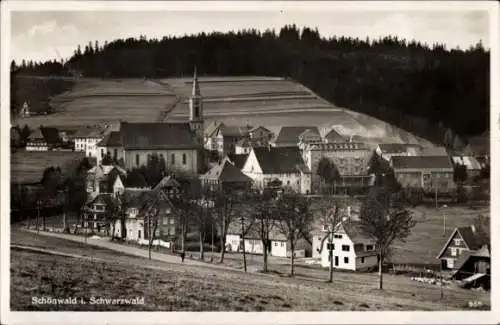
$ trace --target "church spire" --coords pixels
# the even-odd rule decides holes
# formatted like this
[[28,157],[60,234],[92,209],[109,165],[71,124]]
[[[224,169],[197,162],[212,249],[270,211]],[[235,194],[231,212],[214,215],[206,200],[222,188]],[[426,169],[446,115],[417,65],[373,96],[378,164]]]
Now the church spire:
[[195,65],[194,70],[193,85],[192,92],[192,96],[200,96],[200,91],[197,74],[197,68]]

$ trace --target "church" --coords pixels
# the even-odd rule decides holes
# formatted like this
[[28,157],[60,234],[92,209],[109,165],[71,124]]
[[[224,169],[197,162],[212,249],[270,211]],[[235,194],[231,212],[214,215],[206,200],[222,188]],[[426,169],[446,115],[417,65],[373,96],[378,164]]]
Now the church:
[[149,158],[154,155],[164,159],[168,169],[192,173],[199,173],[203,167],[203,133],[204,129],[203,102],[195,67],[191,97],[189,99],[189,118],[188,122],[165,123],[161,122],[137,123],[121,122],[119,131],[110,132],[106,137],[97,144],[98,154],[98,164],[106,154],[110,154],[112,158],[118,161],[122,158],[126,169],[130,169],[147,164]]

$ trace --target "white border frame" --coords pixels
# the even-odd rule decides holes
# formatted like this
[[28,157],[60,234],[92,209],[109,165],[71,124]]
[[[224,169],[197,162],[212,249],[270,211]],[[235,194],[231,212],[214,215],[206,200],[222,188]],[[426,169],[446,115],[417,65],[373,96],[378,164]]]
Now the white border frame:
[[500,150],[499,143],[499,50],[499,26],[498,22],[499,6],[495,1],[455,1],[417,2],[395,1],[342,2],[332,1],[327,2],[307,1],[300,2],[248,1],[193,1],[149,2],[92,1],[4,1],[1,4],[1,31],[2,35],[1,58],[1,129],[0,145],[1,153],[1,195],[0,199],[1,217],[1,306],[2,323],[11,324],[55,324],[60,323],[87,324],[116,323],[120,324],[153,323],[202,324],[214,323],[219,324],[273,324],[280,323],[301,324],[362,323],[381,324],[414,323],[468,324],[479,323],[500,323],[500,315],[498,306],[500,277],[499,233],[494,232],[500,229],[500,200],[491,200],[492,243],[493,269],[492,283],[491,300],[492,310],[488,312],[458,311],[450,312],[297,312],[292,313],[280,312],[225,313],[205,312],[196,313],[184,312],[131,312],[10,312],[10,286],[9,282],[10,240],[10,188],[9,184],[10,166],[9,139],[10,130],[9,105],[10,101],[9,84],[10,57],[9,52],[10,36],[10,12],[18,10],[25,11],[53,11],[57,10],[86,11],[104,10],[115,11],[154,11],[158,10],[207,11],[277,11],[281,10],[298,11],[351,11],[356,10],[379,11],[396,11],[400,10],[427,11],[441,10],[456,11],[485,10],[489,12],[490,18],[491,79],[491,124],[490,128],[492,169],[491,174],[491,198],[497,197],[499,192],[497,187],[500,183],[500,168],[492,168],[498,159],[496,149]]

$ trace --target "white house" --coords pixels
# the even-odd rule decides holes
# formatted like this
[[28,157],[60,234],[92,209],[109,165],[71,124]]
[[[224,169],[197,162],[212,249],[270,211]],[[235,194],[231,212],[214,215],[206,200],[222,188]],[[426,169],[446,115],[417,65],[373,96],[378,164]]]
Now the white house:
[[[339,224],[338,230],[333,234],[333,249],[332,253],[333,263],[333,267],[337,269],[350,270],[356,271],[378,266],[378,258],[373,241],[362,235],[359,229],[359,222],[353,220],[345,219],[340,226]],[[328,232],[325,231],[314,234],[313,241],[313,250],[316,250],[323,243],[321,252],[319,254],[322,267],[329,267],[330,261],[328,246],[329,241],[328,238],[323,241]],[[317,252],[314,256],[318,256]]]
[[85,127],[78,130],[73,137],[75,145],[75,151],[80,151],[85,152],[85,156],[90,157],[98,157],[98,150],[97,143],[101,141],[105,136],[105,130],[95,127]]
[[277,179],[281,181],[284,187],[288,187],[298,192],[305,194],[310,193],[311,189],[311,174],[304,162],[298,147],[270,147],[253,148],[248,157],[242,169],[243,173],[253,179],[255,187],[260,188],[266,187],[268,183]]

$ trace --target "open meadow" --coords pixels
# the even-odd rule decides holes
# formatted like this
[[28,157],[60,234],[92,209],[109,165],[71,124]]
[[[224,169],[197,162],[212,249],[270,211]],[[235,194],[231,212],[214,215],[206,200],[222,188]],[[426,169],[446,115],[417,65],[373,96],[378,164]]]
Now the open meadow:
[[[355,274],[335,272],[333,284],[325,283],[325,276],[318,278],[303,276],[291,278],[283,274],[244,273],[237,270],[220,269],[215,265],[199,266],[168,263],[131,256],[61,239],[12,230],[11,237],[12,244],[43,248],[58,251],[51,254],[22,250],[11,248],[11,308],[16,311],[29,310],[57,310],[186,311],[273,311],[394,310],[452,310],[467,309],[468,300],[479,300],[489,307],[490,301],[489,294],[449,287],[445,288],[445,300],[440,300],[440,289],[436,286],[414,282],[407,277],[386,275],[384,291],[375,290],[377,274]],[[92,297],[132,298],[144,296],[145,304],[124,306],[114,305],[31,305],[31,296],[81,297],[85,299]],[[58,252],[74,256],[53,255]],[[298,269],[298,273],[307,273],[307,270]]]
[[[320,127],[334,127],[344,136],[360,135],[374,142],[398,142],[419,143],[429,145],[427,141],[372,117],[342,108],[326,101],[304,86],[292,80],[275,77],[256,77],[199,77],[201,93],[204,99],[204,117],[207,122],[215,120],[230,124],[241,125],[249,124],[279,127],[284,126],[312,125]],[[192,90],[192,78],[149,79],[102,79],[82,78],[69,90],[52,97],[51,103],[56,113],[18,119],[20,125],[28,124],[32,129],[41,125],[50,126],[65,126],[88,125],[120,120],[132,122],[183,121],[188,118],[188,107],[187,100]]]
[[11,183],[35,183],[41,181],[42,176],[45,169],[52,166],[61,168],[63,172],[83,159],[85,156],[85,152],[60,151],[38,152],[18,151],[10,155],[11,163],[11,170],[10,175],[11,179]]

